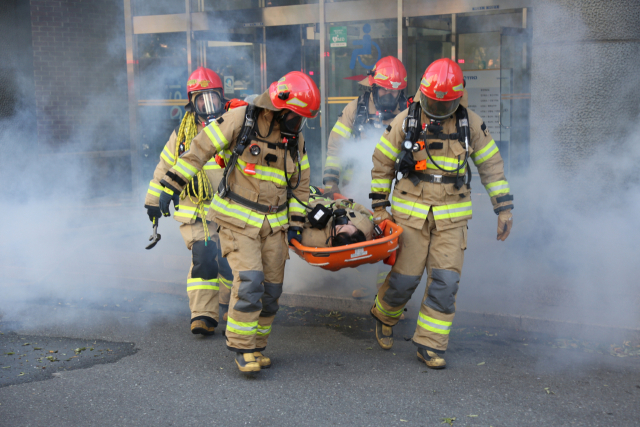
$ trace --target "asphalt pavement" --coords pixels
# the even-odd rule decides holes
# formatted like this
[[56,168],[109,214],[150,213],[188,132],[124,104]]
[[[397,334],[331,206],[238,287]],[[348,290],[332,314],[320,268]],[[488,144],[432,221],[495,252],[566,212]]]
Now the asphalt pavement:
[[273,361],[272,368],[253,375],[240,374],[233,363],[233,354],[226,349],[221,326],[212,338],[190,335],[186,298],[166,296],[145,296],[143,310],[133,297],[120,306],[96,307],[77,302],[34,301],[24,309],[30,316],[6,315],[0,322],[0,377],[0,426],[232,426],[249,425],[272,426],[564,426],[640,426],[640,343],[593,343],[508,330],[479,328],[455,323],[447,358],[447,370],[432,371],[416,359],[416,349],[409,340],[415,323],[409,317],[395,329],[395,345],[389,352],[378,347],[373,334],[371,317],[283,306],[275,323],[266,353]]

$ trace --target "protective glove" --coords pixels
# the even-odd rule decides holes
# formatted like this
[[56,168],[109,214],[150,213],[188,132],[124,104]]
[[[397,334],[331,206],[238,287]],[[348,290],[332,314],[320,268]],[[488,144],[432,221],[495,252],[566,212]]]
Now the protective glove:
[[375,225],[379,225],[382,221],[387,220],[394,222],[392,217],[385,208],[381,207],[374,209],[373,214],[373,221]]
[[159,219],[162,215],[159,206],[155,206],[145,205],[146,210],[147,208],[147,213],[149,218],[151,222],[155,224]]
[[289,227],[287,235],[289,245],[291,246],[293,240],[297,240],[302,245],[301,228],[299,227]]
[[169,207],[171,202],[173,199],[175,211],[179,211],[179,193],[167,187],[165,187],[159,198],[159,208],[164,217],[169,217],[170,215]]
[[509,234],[513,224],[511,210],[510,209],[499,212],[498,216],[497,239],[501,241],[505,241]]

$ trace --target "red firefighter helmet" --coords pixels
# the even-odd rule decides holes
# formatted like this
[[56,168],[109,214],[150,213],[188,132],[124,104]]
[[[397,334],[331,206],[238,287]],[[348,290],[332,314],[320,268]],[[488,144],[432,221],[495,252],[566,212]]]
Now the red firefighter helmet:
[[376,85],[383,88],[393,90],[401,90],[406,88],[407,84],[407,73],[405,68],[401,61],[396,58],[391,56],[387,56],[378,61],[368,77],[369,85],[372,86]]
[[276,82],[272,83],[269,88],[269,95],[274,107],[281,110],[286,109],[306,118],[315,118],[319,112],[320,104],[320,92],[316,85],[310,77],[303,73],[298,71],[293,71],[288,73]]
[[448,58],[443,58],[435,61],[427,67],[420,84],[420,100],[421,106],[427,116],[433,119],[443,119],[448,117],[455,112],[458,107],[464,91],[464,79],[462,71],[457,63]]
[[191,74],[187,83],[187,92],[190,98],[191,93],[194,92],[214,89],[218,89],[221,93],[222,96],[224,96],[222,80],[220,78],[215,72],[207,68],[199,67]]
[[191,74],[187,83],[187,91],[189,100],[198,116],[206,122],[208,122],[224,113],[224,91],[222,82],[219,76],[209,68],[199,67]]

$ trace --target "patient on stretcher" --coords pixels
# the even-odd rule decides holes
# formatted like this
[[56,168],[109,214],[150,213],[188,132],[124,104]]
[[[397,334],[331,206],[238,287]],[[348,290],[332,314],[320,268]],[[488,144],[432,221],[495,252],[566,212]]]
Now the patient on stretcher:
[[330,218],[324,227],[320,229],[312,227],[308,218],[305,222],[302,233],[302,246],[322,248],[342,246],[362,242],[368,240],[372,240],[374,227],[373,219],[369,211],[363,206],[350,200],[345,199],[333,201],[318,194],[311,194],[309,201],[309,207],[314,208],[319,204],[333,211],[334,215]]

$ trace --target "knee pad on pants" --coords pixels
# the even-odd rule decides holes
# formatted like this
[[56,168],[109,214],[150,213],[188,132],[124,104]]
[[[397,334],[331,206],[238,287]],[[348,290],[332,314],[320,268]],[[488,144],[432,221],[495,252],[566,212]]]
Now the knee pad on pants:
[[432,281],[429,287],[427,298],[423,304],[439,312],[446,314],[451,314],[455,312],[455,299],[459,287],[460,275],[454,271],[442,269],[432,269],[431,276]]
[[389,288],[384,295],[383,300],[392,307],[397,307],[405,305],[409,300],[420,282],[421,276],[413,276],[403,275],[392,271],[389,276],[388,284]]
[[264,294],[262,298],[262,303],[263,307],[262,310],[261,315],[265,317],[275,315],[279,309],[278,300],[282,293],[283,287],[282,289],[283,283],[278,283],[276,284],[272,283],[264,282]]
[[216,260],[217,252],[218,251],[217,246],[213,241],[209,240],[205,246],[205,241],[196,241],[192,247],[192,257],[193,267],[190,275],[194,278],[199,278],[207,280],[216,279],[218,275],[218,268]]
[[222,257],[221,245],[218,245],[217,250],[218,274],[225,278],[227,281],[232,282],[233,278],[232,270],[226,258]]
[[239,273],[240,285],[238,291],[238,300],[233,309],[242,312],[253,312],[262,310],[262,306],[261,299],[264,293],[264,287],[262,283],[264,279],[264,273],[261,271],[240,271]]

